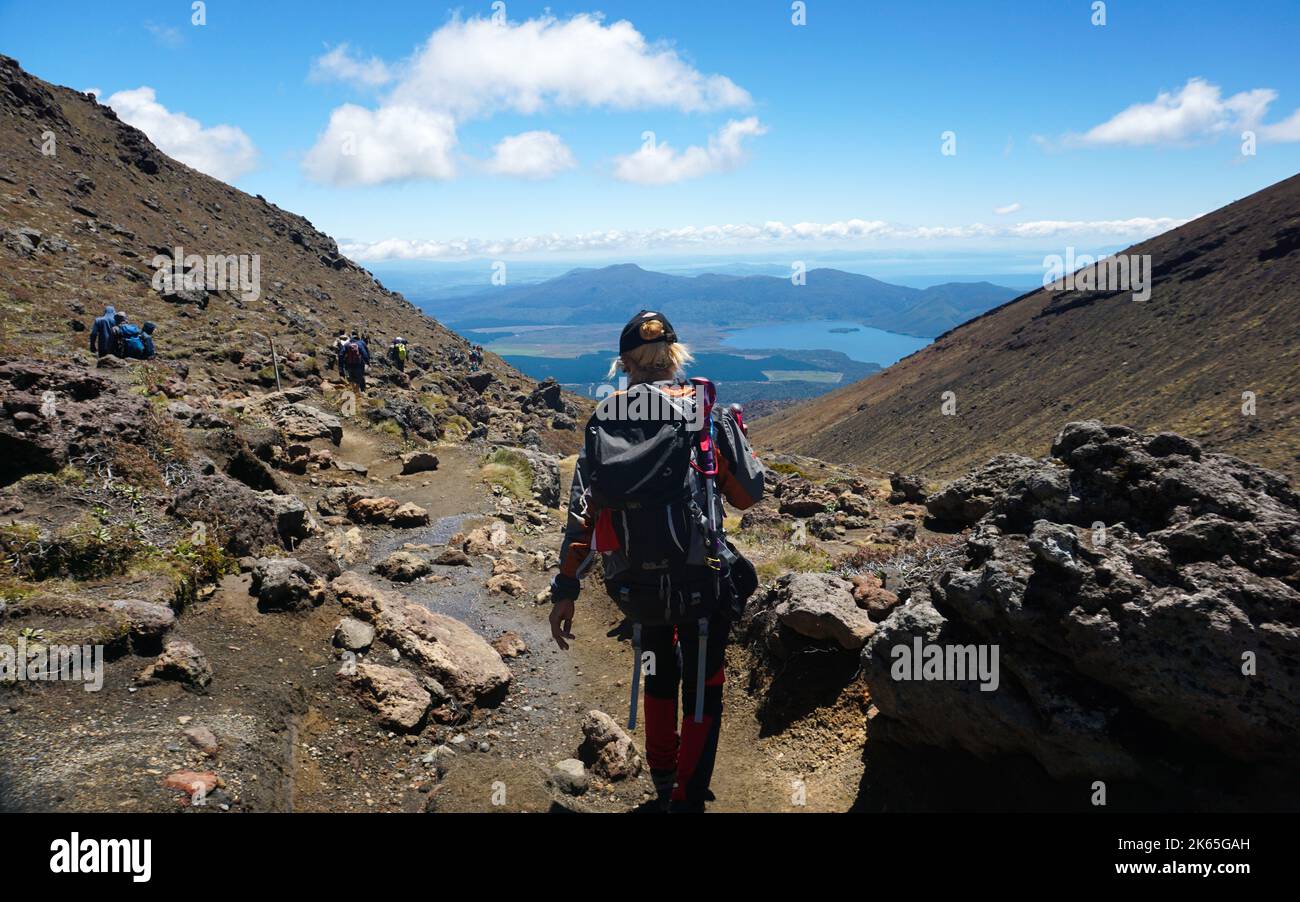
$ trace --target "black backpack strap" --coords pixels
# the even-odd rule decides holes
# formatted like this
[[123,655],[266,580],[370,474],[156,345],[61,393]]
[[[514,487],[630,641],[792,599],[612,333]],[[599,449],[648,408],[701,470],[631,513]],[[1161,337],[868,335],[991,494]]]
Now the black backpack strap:
[[703,723],[706,676],[708,638],[709,634],[709,621],[707,617],[701,617],[698,622],[696,693],[694,719],[696,723]]

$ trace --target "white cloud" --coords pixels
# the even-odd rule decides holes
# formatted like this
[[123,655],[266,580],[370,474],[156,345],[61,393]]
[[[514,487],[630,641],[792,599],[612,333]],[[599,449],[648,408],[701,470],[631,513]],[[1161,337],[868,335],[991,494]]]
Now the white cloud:
[[236,127],[224,124],[207,127],[184,113],[170,111],[157,101],[154,88],[143,86],[139,88],[113,93],[104,102],[114,110],[122,120],[144,132],[154,144],[173,158],[213,177],[231,183],[257,166],[257,151],[248,135]]
[[666,143],[648,142],[637,152],[616,158],[614,174],[619,180],[641,184],[656,185],[670,184],[714,173],[732,170],[744,162],[746,155],[743,143],[744,139],[765,134],[767,130],[754,116],[741,120],[731,120],[709,139],[707,147],[691,146],[680,152],[674,150]]
[[1262,125],[1257,128],[1258,136],[1267,141],[1273,141],[1281,143],[1300,141],[1300,109],[1296,109],[1287,119],[1271,125]]
[[[1063,146],[1141,146],[1186,144],[1248,129],[1256,129],[1262,137],[1269,131],[1271,140],[1300,140],[1300,110],[1284,123],[1273,126],[1262,126],[1262,121],[1278,92],[1267,88],[1258,88],[1224,97],[1221,88],[1201,78],[1192,78],[1177,92],[1160,92],[1153,102],[1135,104],[1081,135],[1071,134],[1060,139]],[[1035,137],[1040,143],[1050,145],[1046,139]]]
[[334,109],[328,126],[304,160],[303,167],[308,176],[319,182],[341,185],[372,185],[392,181],[415,179],[445,180],[454,177],[456,170],[453,153],[457,143],[455,124],[450,116],[413,107],[385,106],[376,111],[350,104]]
[[705,75],[684,61],[671,47],[650,43],[626,20],[606,25],[599,16],[580,14],[563,21],[551,16],[498,24],[487,18],[454,19],[434,32],[411,62],[409,73],[393,92],[393,102],[433,106],[464,119],[504,110],[533,115],[552,105],[564,108],[603,108],[624,110],[666,108],[692,112],[744,107],[751,103],[749,94],[723,75]]
[[1038,240],[1065,236],[1101,240],[1141,240],[1186,223],[1186,219],[1141,217],[1125,220],[1049,220],[994,226],[978,223],[961,226],[910,226],[875,220],[852,219],[827,223],[769,221],[761,224],[733,224],[637,230],[607,230],[569,235],[552,234],[500,240],[463,238],[443,241],[393,238],[375,242],[352,242],[343,244],[342,252],[357,260],[446,259],[554,253],[574,254],[679,249],[743,247],[772,248],[818,242],[835,245],[846,244],[956,242],[974,240]]
[[367,87],[378,87],[391,81],[393,77],[391,70],[383,60],[373,56],[367,59],[352,55],[351,49],[347,43],[342,43],[313,61],[309,76],[312,81],[340,81]]
[[[743,108],[753,103],[749,94],[725,76],[700,72],[668,45],[648,42],[628,20],[606,24],[599,15],[580,14],[564,20],[548,15],[526,21],[497,23],[487,18],[453,19],[433,32],[396,75],[393,67],[376,59],[358,61],[342,46],[316,61],[317,77],[351,75],[353,81],[390,76],[392,89],[371,115],[378,121],[392,109],[415,110],[449,124],[450,133],[441,142],[449,148],[455,144],[455,128],[461,123],[505,112],[532,115],[551,110],[595,109],[616,110],[669,109],[691,113]],[[337,159],[338,147],[330,141],[333,122],[309,154],[309,177],[334,182],[334,176],[364,169],[366,185],[412,177],[416,147],[363,145],[358,154],[374,158],[349,163]],[[419,129],[405,137],[421,138]],[[441,172],[447,167],[436,165],[430,169]],[[390,133],[389,141],[404,137]],[[390,172],[385,165],[398,163]]]
[[995,207],[993,211],[995,215],[1008,215],[1017,212],[1022,208],[1020,202],[1012,202],[1012,203],[1002,206]]
[[578,164],[570,150],[558,135],[547,131],[530,131],[502,139],[495,147],[493,158],[484,167],[497,174],[533,179],[543,179],[552,177],[562,171],[574,168]]

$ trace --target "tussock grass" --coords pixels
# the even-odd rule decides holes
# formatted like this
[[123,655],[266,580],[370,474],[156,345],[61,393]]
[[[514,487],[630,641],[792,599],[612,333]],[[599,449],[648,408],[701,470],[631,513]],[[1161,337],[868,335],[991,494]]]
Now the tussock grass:
[[801,470],[795,465],[783,462],[776,462],[767,467],[772,471],[784,475],[791,475],[803,478],[810,478]]
[[761,582],[768,582],[788,572],[808,572],[819,573],[831,571],[834,562],[827,553],[816,547],[787,547],[779,552],[775,557],[755,564]]
[[452,415],[442,422],[444,440],[451,442],[459,442],[464,440],[472,430],[472,424],[464,417],[460,415]]
[[503,492],[517,500],[528,500],[532,498],[533,480],[532,466],[526,456],[520,452],[512,449],[497,449],[486,458],[482,468],[482,479],[490,485],[500,486]]

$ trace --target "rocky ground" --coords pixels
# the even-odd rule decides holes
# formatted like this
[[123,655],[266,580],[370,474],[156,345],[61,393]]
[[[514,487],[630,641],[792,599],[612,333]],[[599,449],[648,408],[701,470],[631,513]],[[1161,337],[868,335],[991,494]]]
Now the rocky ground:
[[[0,685],[0,805],[11,810],[640,811],[651,799],[639,732],[624,733],[631,649],[607,634],[621,618],[596,584],[583,594],[573,650],[563,654],[550,643],[544,590],[556,566],[561,500],[574,460],[541,449],[573,434],[546,421],[572,413],[551,386],[516,392],[494,379],[480,381],[487,428],[428,440],[403,402],[422,387],[379,386],[358,398],[336,383],[218,396],[198,394],[176,376],[141,379],[146,363],[98,370],[33,362],[0,366],[6,390],[0,437],[6,451],[0,640],[11,646],[102,645],[108,658],[99,692],[71,683],[20,681]],[[755,562],[764,585],[734,632],[714,811],[1088,807],[1095,780],[1106,782],[1125,808],[1290,806],[1295,800],[1298,500],[1282,477],[1173,437],[1087,423],[1067,426],[1045,460],[1005,456],[946,486],[788,455],[769,459],[769,497],[726,523],[738,546]],[[913,644],[1000,649],[998,691],[982,692],[972,679],[898,680],[894,650]],[[442,371],[434,377],[478,395],[470,381]]]
[[[0,533],[7,561],[0,638],[42,645],[101,642],[109,652],[102,691],[71,684],[17,682],[0,689],[0,744],[7,762],[0,798],[9,810],[111,810],[640,810],[649,799],[648,775],[640,772],[641,734],[623,735],[632,651],[606,634],[621,619],[596,584],[583,595],[573,651],[561,654],[550,641],[542,595],[557,564],[561,498],[574,460],[540,450],[558,439],[507,445],[525,432],[565,433],[550,421],[571,414],[553,385],[516,393],[484,381],[484,404],[520,407],[498,433],[494,414],[480,438],[456,433],[428,441],[403,403],[408,390],[384,384],[358,400],[336,383],[218,396],[202,394],[176,376],[142,379],[147,363],[98,370],[34,363],[6,365],[0,373],[8,387],[0,433],[11,466]],[[796,730],[769,730],[750,679],[751,651],[741,642],[733,650],[716,810],[846,810],[860,792],[865,687],[828,696]],[[889,502],[889,481],[803,463],[779,465],[774,496],[730,526],[765,574],[860,565],[851,556],[893,557],[916,543],[918,505]],[[470,381],[441,371],[435,378],[474,394]],[[356,412],[397,411],[391,419]]]

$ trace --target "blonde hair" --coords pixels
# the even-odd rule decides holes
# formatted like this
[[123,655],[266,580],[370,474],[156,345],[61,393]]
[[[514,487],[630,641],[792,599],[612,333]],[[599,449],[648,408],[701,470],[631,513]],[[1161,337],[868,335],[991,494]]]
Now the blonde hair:
[[620,370],[627,373],[629,384],[670,380],[683,371],[695,360],[688,346],[681,342],[653,342],[640,345],[613,359],[606,377],[612,380]]

